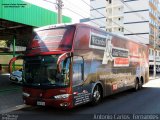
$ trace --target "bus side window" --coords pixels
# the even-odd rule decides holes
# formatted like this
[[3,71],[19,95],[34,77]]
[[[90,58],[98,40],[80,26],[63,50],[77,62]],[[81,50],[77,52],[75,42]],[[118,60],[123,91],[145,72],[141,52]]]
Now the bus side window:
[[73,62],[73,85],[78,85],[83,82],[83,65],[84,67],[83,62],[83,58],[78,56],[79,57],[75,56],[74,55]]

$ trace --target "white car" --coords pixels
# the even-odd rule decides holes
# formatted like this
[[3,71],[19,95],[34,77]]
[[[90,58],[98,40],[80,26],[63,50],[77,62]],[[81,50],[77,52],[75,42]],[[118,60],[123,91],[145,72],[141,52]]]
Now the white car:
[[18,70],[14,71],[11,73],[9,77],[10,81],[17,83],[23,82],[22,81],[22,71],[21,70]]

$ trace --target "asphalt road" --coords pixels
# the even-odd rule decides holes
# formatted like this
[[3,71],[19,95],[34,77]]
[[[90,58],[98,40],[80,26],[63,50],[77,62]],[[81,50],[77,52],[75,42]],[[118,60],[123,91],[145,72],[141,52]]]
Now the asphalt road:
[[11,83],[9,80],[9,75],[7,74],[5,75],[0,75],[0,114],[3,111],[12,107],[14,107],[20,104],[24,104],[23,103],[21,95],[22,91],[21,92],[21,87],[16,85],[16,84]]
[[[160,79],[152,80],[148,83],[145,85],[143,89],[137,92],[132,92],[134,91],[130,90],[114,95],[107,97],[99,104],[95,106],[92,106],[88,104],[81,106],[78,107],[71,110],[66,110],[58,109],[50,107],[37,107],[27,106],[23,105],[23,103],[21,97],[21,89],[15,85],[10,83],[7,77],[7,76],[0,76],[0,80],[2,83],[3,81],[3,87],[2,85],[3,90],[8,90],[5,88],[6,82],[10,84],[9,85],[10,90],[0,92],[0,113],[6,113],[1,115],[2,120],[5,120],[5,118],[8,118],[18,120],[58,120],[60,119],[65,120],[63,119],[70,120],[84,120],[82,119],[90,120],[103,119],[107,120],[120,119],[122,120],[127,119],[125,120],[132,119],[138,119],[141,117],[135,115],[142,115],[150,114],[150,117],[160,120]],[[0,90],[2,90],[1,87],[1,83],[0,86]],[[4,77],[2,81],[1,77]],[[5,83],[3,80],[5,79]],[[151,118],[147,119],[150,120]]]

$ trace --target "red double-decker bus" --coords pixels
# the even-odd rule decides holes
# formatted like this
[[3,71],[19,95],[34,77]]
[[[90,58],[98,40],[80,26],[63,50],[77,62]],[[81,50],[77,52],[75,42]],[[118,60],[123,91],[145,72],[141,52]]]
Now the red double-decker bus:
[[[100,29],[88,25],[82,24],[73,24],[69,25],[53,25],[40,28],[34,30],[33,40],[30,43],[26,51],[26,54],[22,57],[24,61],[23,72],[23,95],[24,103],[30,105],[51,106],[71,108],[76,106],[90,102],[96,104],[100,102],[103,97],[123,91],[129,89],[133,88],[137,90],[141,89],[143,84],[149,80],[148,50],[147,46],[133,41],[127,38],[109,33]],[[10,62],[10,66],[15,59],[15,58]]]

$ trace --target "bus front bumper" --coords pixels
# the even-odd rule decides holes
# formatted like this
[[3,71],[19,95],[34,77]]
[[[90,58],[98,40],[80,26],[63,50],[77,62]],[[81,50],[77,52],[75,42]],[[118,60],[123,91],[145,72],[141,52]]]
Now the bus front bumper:
[[61,108],[59,107],[68,108],[72,108],[73,106],[72,102],[72,98],[70,97],[67,99],[62,100],[50,99],[41,99],[43,98],[39,99],[34,98],[28,97],[29,98],[23,97],[24,103],[28,105],[37,106],[49,106],[56,107]]

